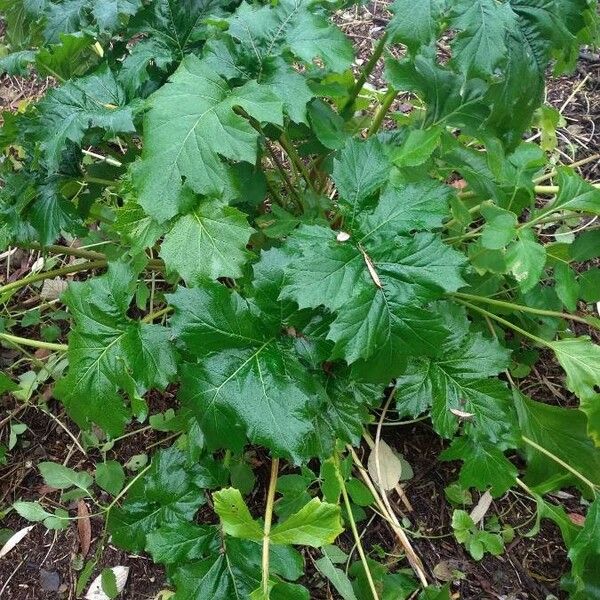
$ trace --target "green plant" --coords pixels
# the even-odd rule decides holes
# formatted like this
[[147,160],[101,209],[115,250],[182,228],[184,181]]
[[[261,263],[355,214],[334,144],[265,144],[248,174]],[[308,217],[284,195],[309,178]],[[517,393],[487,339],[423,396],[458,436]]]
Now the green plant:
[[[14,320],[0,340],[18,348],[41,348],[69,360],[66,375],[57,369],[54,393],[80,428],[101,427],[111,444],[132,420],[148,419],[147,392],[178,383],[178,403],[167,428],[177,439],[173,448],[161,451],[128,484],[108,466],[96,483],[123,499],[104,508],[113,542],[128,550],[147,551],[166,566],[181,598],[284,598],[308,598],[308,591],[297,583],[304,563],[293,544],[328,545],[341,531],[339,502],[361,558],[355,569],[363,598],[404,582],[375,567],[362,549],[347,488],[352,462],[346,445],[357,445],[385,396],[401,417],[429,417],[436,432],[450,442],[440,459],[462,461],[459,486],[501,495],[516,485],[533,497],[567,486],[576,486],[598,512],[597,488],[600,483],[600,348],[580,331],[599,327],[599,319],[575,309],[600,300],[593,273],[578,271],[580,262],[598,256],[599,233],[594,223],[573,237],[552,237],[554,228],[600,214],[600,191],[567,166],[554,166],[552,152],[522,140],[543,100],[544,74],[551,62],[559,73],[573,67],[579,46],[597,35],[594,1],[489,0],[394,2],[394,15],[357,79],[352,73],[353,47],[328,16],[340,3],[285,0],[273,3],[75,0],[38,2],[1,0],[11,53],[0,60],[3,70],[22,74],[31,65],[57,82],[41,99],[4,116],[0,245],[39,249],[45,257],[74,258],[0,287],[0,300],[13,312],[23,289],[53,278],[77,277],[62,296],[71,326],[67,344],[23,336]],[[546,405],[523,396],[516,381],[542,350],[553,352],[566,374],[565,387],[580,399],[577,409]],[[252,518],[239,490],[227,487],[250,444],[266,449],[273,462],[263,523]],[[573,568],[569,584],[574,598],[587,598],[593,562],[600,560],[597,535],[587,523],[577,537],[566,537]],[[318,501],[308,460],[330,461],[326,503]],[[195,524],[196,511],[207,502],[206,489],[211,495],[221,526]],[[368,94],[363,85],[382,56],[387,90]],[[304,486],[278,479],[279,460],[303,467]],[[393,112],[398,93],[412,93],[413,110],[407,115]],[[450,30],[449,61],[437,57],[437,41]],[[386,490],[369,489],[381,512],[387,509]],[[65,514],[26,513],[32,520],[65,519]],[[523,480],[511,458],[518,454],[528,461]],[[401,43],[407,51],[399,60],[387,50]],[[463,179],[467,188],[460,192],[449,183]]]

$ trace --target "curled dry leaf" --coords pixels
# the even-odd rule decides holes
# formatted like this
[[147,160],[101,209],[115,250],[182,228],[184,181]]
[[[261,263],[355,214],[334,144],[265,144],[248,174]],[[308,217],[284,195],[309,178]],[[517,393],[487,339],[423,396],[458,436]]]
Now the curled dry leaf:
[[459,419],[464,420],[469,420],[473,418],[475,414],[452,408],[451,407],[450,411],[453,415],[457,416]]
[[27,536],[34,526],[34,525],[23,528],[18,531],[11,536],[2,547],[0,550],[0,558],[2,558],[8,554],[17,544]]
[[[93,581],[85,596],[85,600],[111,600],[102,589],[102,575],[98,575]],[[126,584],[129,572],[129,567],[121,566],[117,566],[111,568],[115,576],[117,590],[119,594],[122,592]]]
[[84,557],[88,554],[91,541],[91,525],[88,508],[86,504],[83,500],[79,500],[77,506],[78,519],[77,524],[81,553]]
[[67,289],[68,285],[67,281],[58,277],[57,278],[44,280],[44,282],[40,293],[40,297],[47,300],[53,300],[58,299],[61,294]]
[[470,515],[472,519],[475,524],[479,523],[484,517],[489,509],[493,499],[489,491],[486,491],[480,498],[478,502],[471,512]]
[[[380,439],[378,453],[376,452],[378,445],[374,445],[368,459],[368,470],[371,477],[376,484],[386,491],[393,490],[400,480],[402,472],[402,463],[387,443]],[[381,483],[379,479],[379,472],[381,475]],[[379,470],[377,464],[377,458],[379,463]]]

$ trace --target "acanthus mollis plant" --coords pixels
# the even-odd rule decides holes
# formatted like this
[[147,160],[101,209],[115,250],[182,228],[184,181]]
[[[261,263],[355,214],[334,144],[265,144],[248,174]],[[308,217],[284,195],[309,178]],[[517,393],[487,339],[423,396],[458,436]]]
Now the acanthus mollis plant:
[[[11,54],[0,60],[4,70],[21,74],[31,65],[57,85],[15,114],[4,113],[1,243],[72,255],[87,260],[0,287],[6,304],[24,284],[68,273],[90,273],[70,286],[63,298],[72,320],[66,375],[56,382],[54,393],[81,428],[101,427],[111,439],[121,435],[132,418],[143,421],[149,412],[144,396],[178,383],[178,413],[170,427],[180,434],[176,448],[158,453],[150,469],[131,483],[126,502],[111,512],[108,524],[116,543],[166,563],[179,598],[308,598],[308,591],[298,583],[303,559],[291,546],[329,544],[342,531],[337,503],[344,486],[343,461],[348,445],[358,445],[377,408],[391,405],[400,417],[428,416],[436,433],[450,442],[441,459],[463,461],[458,481],[497,497],[517,485],[537,501],[540,516],[560,524],[574,570],[565,583],[574,598],[588,598],[599,559],[596,494],[600,482],[600,350],[583,331],[600,327],[597,318],[576,312],[600,299],[597,269],[581,270],[581,262],[599,256],[597,228],[560,240],[544,233],[600,213],[600,191],[569,167],[553,166],[551,153],[523,140],[543,100],[544,76],[551,64],[558,73],[573,68],[579,47],[596,36],[595,3],[586,0],[395,0],[392,18],[357,79],[352,71],[353,45],[330,19],[338,4],[285,0],[269,3],[141,0],[2,2]],[[264,448],[274,460],[263,524],[253,519],[239,491],[230,487],[213,493],[220,526],[194,524],[206,490],[222,488],[230,482],[216,456],[239,456],[249,444]],[[272,524],[279,461],[332,464],[342,485],[332,503],[309,498]],[[566,408],[531,400],[519,390],[518,380],[542,351],[552,351],[565,372],[565,385],[579,399],[579,407]],[[542,495],[570,485],[578,488],[591,503],[582,529]],[[377,93],[364,85],[379,59],[385,60],[386,89]],[[411,92],[414,107],[408,115],[393,112],[398,93]],[[55,244],[62,239],[101,242],[102,252]],[[370,596],[377,597],[367,560],[363,562]],[[527,464],[523,475],[509,458],[520,455]]]

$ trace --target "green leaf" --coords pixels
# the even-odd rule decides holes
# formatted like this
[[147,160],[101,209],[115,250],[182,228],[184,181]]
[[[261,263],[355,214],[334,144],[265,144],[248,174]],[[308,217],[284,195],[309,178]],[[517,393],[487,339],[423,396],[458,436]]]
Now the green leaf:
[[60,235],[62,231],[69,232],[76,232],[81,230],[81,226],[77,217],[74,205],[63,197],[59,189],[59,181],[51,181],[39,187],[39,195],[29,207],[27,212],[29,220],[37,232],[41,244],[46,245],[52,244]]
[[[302,307],[323,305],[338,312],[327,337],[335,342],[332,357],[345,359],[349,364],[361,359],[367,359],[377,352],[388,356],[387,363],[395,372],[381,377],[390,378],[402,370],[402,355],[417,353],[436,354],[446,333],[437,316],[421,308],[422,301],[437,298],[443,289],[455,290],[463,284],[460,275],[462,259],[434,236],[427,234],[417,235],[413,239],[397,237],[396,242],[378,246],[374,241],[401,227],[396,220],[403,222],[401,210],[395,211],[382,202],[374,213],[360,217],[360,226],[364,234],[358,233],[357,240],[338,241],[334,232],[315,226],[302,226],[291,240],[292,247],[301,250],[302,255],[292,262],[288,271],[290,284],[284,287],[281,297],[294,299]],[[376,253],[369,257],[370,247],[377,248]]]
[[598,583],[597,566],[600,556],[600,537],[598,533],[600,526],[600,502],[597,498],[589,507],[586,515],[584,527],[574,541],[569,550],[568,556],[572,564],[572,571],[571,575],[574,581],[574,589],[570,590],[574,599],[579,600],[595,597]]
[[199,526],[195,524],[186,522],[179,522],[174,524],[168,523],[149,533],[146,538],[146,549],[152,556],[155,562],[171,565],[182,564],[200,559],[218,550],[218,530],[215,526],[209,525]]
[[60,43],[41,48],[35,56],[35,66],[40,73],[47,74],[67,80],[84,75],[89,69],[99,59],[92,49],[94,42],[92,38],[84,34],[78,33],[70,35],[60,35]]
[[274,66],[268,70],[263,79],[263,83],[271,86],[277,96],[281,99],[284,111],[290,118],[293,122],[308,124],[307,105],[315,95],[310,88],[305,77],[303,75],[292,69],[282,60],[274,62]]
[[527,235],[531,232],[523,232],[515,242],[508,247],[506,254],[506,262],[509,269],[517,281],[522,292],[527,292],[534,288],[539,281],[542,275],[546,261],[546,251],[544,246],[535,241],[532,235]]
[[481,211],[486,220],[486,224],[481,235],[481,243],[483,247],[490,249],[502,249],[512,241],[516,237],[517,216],[513,213],[492,205],[487,205],[483,204]]
[[32,522],[40,522],[47,518],[52,517],[52,514],[43,509],[38,502],[15,502],[12,506],[20,516]]
[[179,287],[175,293],[166,297],[175,310],[170,322],[175,336],[195,352],[207,352],[239,347],[244,348],[250,345],[263,344],[266,340],[261,327],[260,320],[251,313],[249,304],[240,296],[221,284],[205,281],[203,287],[191,288]]
[[141,253],[145,248],[152,247],[164,232],[164,225],[159,224],[146,214],[140,205],[132,201],[128,201],[116,211],[116,218],[112,227],[123,239],[130,247],[133,254]]
[[164,389],[176,373],[175,355],[170,343],[170,331],[160,326],[134,321],[127,316],[127,311],[134,294],[130,287],[134,277],[132,270],[123,263],[111,263],[107,274],[84,283],[72,283],[63,297],[70,310],[75,324],[69,336],[69,370],[67,376],[60,380],[55,387],[55,395],[63,401],[73,419],[84,429],[95,422],[112,435],[120,435],[129,412],[120,395],[120,390],[125,390],[130,397],[156,387]]
[[557,358],[567,375],[566,384],[568,388],[582,400],[594,397],[599,393],[600,379],[600,346],[593,343],[589,337],[582,336],[575,338],[567,338],[547,343],[555,353]]
[[86,131],[93,127],[101,128],[111,135],[121,132],[134,132],[132,109],[126,105],[125,96],[109,68],[105,65],[89,76],[78,79],[77,82],[68,82],[57,88],[51,89],[39,105],[41,117],[40,135],[42,139],[41,145],[49,171],[57,171],[67,140],[80,144],[83,140]]
[[0,393],[4,394],[6,392],[10,392],[18,390],[19,388],[18,384],[13,381],[5,374],[0,372]]
[[116,576],[114,572],[111,568],[104,568],[101,573],[101,588],[105,595],[112,599],[116,598],[119,593],[117,586]]
[[119,462],[112,460],[110,460],[103,463],[97,464],[95,478],[97,485],[110,494],[114,496],[118,495],[125,483],[125,474],[123,468]]
[[566,373],[566,387],[580,398],[580,408],[588,416],[588,433],[598,446],[600,446],[600,346],[593,343],[589,337],[568,338],[551,342],[549,344]]
[[516,468],[505,456],[502,450],[496,446],[486,442],[465,437],[454,439],[451,446],[440,455],[440,460],[462,460],[463,464],[460,471],[459,482],[465,488],[473,487],[481,491],[489,489],[494,497],[499,497],[514,485],[518,472]]
[[554,201],[546,208],[539,212],[537,216],[543,215],[562,210],[580,211],[586,213],[600,215],[600,190],[583,179],[571,169],[567,167],[559,167],[557,170],[557,183],[559,187],[559,191]]
[[[177,590],[174,600],[198,600],[206,598],[217,600],[230,600],[234,598],[250,598],[252,593],[261,585],[261,546],[251,541],[228,538],[223,552],[215,553],[202,560],[187,564],[177,569],[174,575]],[[302,563],[302,559],[292,548],[272,547],[270,555],[270,574],[288,579],[297,579],[302,571],[297,566]]]
[[[168,269],[177,271],[190,287],[205,278],[215,279],[219,277],[239,277],[243,274],[241,268],[247,258],[248,254],[245,249],[253,230],[248,224],[245,215],[233,207],[229,207],[218,201],[214,200],[200,203],[196,209],[178,219],[163,240],[160,255],[164,260]],[[181,252],[182,247],[186,247],[186,252]]]
[[223,529],[227,534],[237,538],[258,541],[262,540],[263,536],[263,529],[258,522],[253,519],[246,504],[243,499],[239,490],[233,488],[229,488],[213,493],[214,509],[219,517]]
[[[211,447],[232,447],[239,450],[245,440],[239,436],[241,428],[252,442],[266,446],[277,456],[288,456],[297,462],[306,451],[307,437],[314,431],[309,416],[315,413],[323,393],[318,383],[305,376],[305,369],[295,356],[274,341],[269,341],[258,347],[254,346],[244,349],[232,349],[214,353],[205,358],[201,364],[188,364],[183,366],[181,399],[196,417]],[[287,423],[283,429],[280,423]]]
[[[600,484],[600,449],[596,448],[587,434],[587,420],[585,414],[579,410],[552,406],[531,400],[525,396],[514,392],[513,397],[517,411],[521,431],[524,435],[567,464],[575,468],[596,484]],[[585,493],[590,492],[588,487],[549,457],[527,444],[523,444],[528,463],[525,482],[543,492],[569,485],[576,485]]]
[[431,52],[427,51],[411,60],[407,59],[396,61],[389,58],[386,62],[386,78],[395,89],[405,91],[415,91],[421,96],[426,105],[425,127],[442,124],[465,128],[470,131],[477,131],[490,112],[488,104],[484,99],[486,89],[482,81],[478,79],[467,80],[462,76],[441,68]]
[[343,531],[340,508],[336,505],[322,502],[319,498],[313,498],[309,503],[283,521],[274,526],[271,532],[270,537],[272,544],[288,544],[305,545],[317,547],[332,543]]
[[567,263],[557,262],[554,267],[555,289],[558,296],[565,307],[570,311],[576,311],[577,303],[580,293],[580,286],[576,279],[575,273]]
[[231,177],[227,167],[221,158],[254,163],[257,155],[258,133],[247,120],[235,112],[233,108],[240,107],[255,120],[283,125],[282,106],[270,87],[251,81],[238,88],[230,89],[224,80],[193,55],[188,55],[182,62],[167,84],[149,99],[150,109],[144,121],[145,142],[142,163],[134,172],[134,180],[140,192],[139,202],[150,216],[161,222],[174,216],[182,210],[184,184],[197,193],[208,195],[219,195],[232,186]]
[[254,6],[246,2],[242,3],[233,16],[229,20],[229,33],[241,43],[259,64],[265,62],[269,57],[287,50],[306,63],[312,64],[315,58],[320,58],[329,69],[340,72],[349,67],[353,57],[352,46],[343,33],[314,10],[310,10],[310,3],[305,0],[282,0],[275,5]]
[[36,53],[35,51],[27,50],[20,50],[22,51],[13,52],[5,56],[0,57],[0,74],[24,76],[28,75],[28,67],[35,61]]
[[429,45],[437,36],[441,27],[441,17],[446,8],[447,0],[424,0],[415,4],[409,0],[395,0],[391,7],[394,16],[391,20],[387,28],[392,41],[404,43],[413,51],[424,45]]
[[361,229],[366,237],[374,235],[381,239],[389,239],[400,233],[405,233],[415,230],[421,230],[430,229],[441,226],[448,213],[449,200],[453,192],[451,188],[432,179],[404,180],[399,176],[392,176],[390,183],[383,191],[376,209],[371,213],[364,213],[360,215]]
[[69,468],[57,463],[47,462],[40,462],[38,467],[46,484],[51,487],[62,490],[76,487],[88,493],[93,481],[93,477],[86,472],[77,472]]
[[411,167],[421,165],[429,159],[440,142],[440,138],[441,130],[437,128],[431,128],[426,130],[418,129],[411,130],[402,145],[393,152],[392,159],[395,164],[400,167]]
[[188,465],[184,453],[173,447],[167,450],[161,450],[154,455],[150,468],[130,489],[126,500],[121,507],[115,507],[110,511],[107,525],[114,542],[124,549],[140,553],[145,547],[147,536],[163,527],[191,521],[199,507],[205,503],[204,488],[219,485],[216,481],[206,480],[199,465]]
[[356,596],[353,591],[351,583],[347,576],[343,570],[334,566],[327,554],[324,554],[324,556],[316,561],[315,564],[317,568],[329,581],[342,598],[344,600],[357,600]]
[[103,0],[98,2],[94,2],[92,6],[92,13],[97,23],[101,30],[105,30],[112,31],[118,28],[120,16],[129,17],[136,14],[142,5],[141,0]]
[[387,181],[391,165],[381,142],[374,136],[364,141],[360,141],[354,138],[348,140],[334,161],[333,172],[333,179],[336,185],[341,203],[347,203],[355,213],[365,200],[375,192]]
[[86,22],[85,15],[86,4],[88,0],[66,0],[58,4],[52,3],[48,3],[45,13],[45,21],[44,36],[46,41],[55,43],[59,41],[61,34],[78,32]]
[[471,415],[464,421],[466,429],[471,430],[493,442],[497,441],[503,433],[513,427],[513,419],[510,408],[511,400],[509,391],[503,383],[490,377],[497,375],[508,366],[508,354],[496,341],[484,338],[480,333],[469,333],[459,309],[450,309],[446,304],[443,309],[447,326],[452,334],[442,345],[439,356],[432,358],[422,357],[411,359],[405,372],[397,381],[397,408],[400,414],[416,417],[430,407],[434,428],[442,436],[451,437],[457,430],[461,421],[460,413]]
[[574,261],[583,261],[600,256],[600,230],[589,230],[581,233],[576,237],[570,249],[571,257]]
[[[312,432],[311,416],[316,414],[319,404],[325,397],[325,393],[317,380],[305,377],[305,369],[283,340],[279,341],[279,328],[277,323],[266,328],[237,295],[224,294],[222,286],[205,283],[203,291],[181,289],[169,299],[175,309],[174,325],[176,332],[181,332],[187,351],[203,361],[198,364],[190,362],[182,367],[181,399],[196,417],[211,447],[229,446],[239,450],[245,441],[240,432],[244,430],[251,441],[268,446],[275,455],[293,457],[296,461],[306,449],[307,437]],[[201,297],[205,299],[202,305],[195,305],[189,313],[187,309],[194,300]],[[286,422],[286,428],[281,428],[281,422]]]
[[325,102],[319,99],[315,99],[309,104],[308,111],[309,121],[315,136],[324,147],[333,150],[340,150],[345,146],[349,138],[349,135],[345,128],[345,123],[341,116],[336,112]]
[[459,32],[452,44],[453,60],[458,68],[468,77],[485,79],[491,76],[504,65],[508,49],[505,42],[507,31],[512,25],[512,11],[508,5],[498,3],[493,0],[460,0],[452,4],[453,14],[451,20],[451,26]]

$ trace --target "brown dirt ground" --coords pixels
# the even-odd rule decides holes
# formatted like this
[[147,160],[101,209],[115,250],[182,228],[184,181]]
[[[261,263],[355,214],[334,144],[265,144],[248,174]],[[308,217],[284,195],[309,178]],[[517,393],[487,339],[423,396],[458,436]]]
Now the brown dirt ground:
[[[444,487],[456,479],[458,465],[435,461],[443,445],[426,422],[385,431],[386,440],[405,455],[416,475],[405,487],[414,509],[406,514],[413,531],[420,531],[423,536],[412,541],[429,574],[441,561],[465,573],[467,578],[452,584],[456,598],[472,599],[541,600],[552,594],[560,598],[566,597],[559,590],[559,579],[569,567],[558,529],[546,523],[535,538],[516,537],[501,557],[487,557],[479,563],[472,560],[450,534],[451,511],[444,497]],[[56,501],[56,495],[45,491],[35,466],[41,460],[60,461],[72,467],[92,471],[99,454],[82,455],[69,435],[50,417],[31,406],[22,411],[13,399],[6,397],[0,401],[0,439],[5,441],[8,429],[7,416],[14,415],[29,428],[11,455],[9,464],[0,469],[0,507],[7,507],[16,499],[34,500],[43,497],[51,503]],[[79,539],[75,525],[62,532],[50,532],[39,525],[0,564],[0,598],[8,600],[73,599],[78,565]],[[560,157],[565,164],[600,152],[600,141],[595,129],[600,113],[600,57],[594,53],[585,51],[574,75],[553,79],[548,85],[547,102],[562,110],[566,123],[558,132]],[[100,566],[127,565],[130,569],[129,581],[121,597],[126,600],[150,600],[167,585],[163,570],[144,556],[129,555],[108,544],[101,555]],[[340,14],[337,22],[355,40],[360,60],[365,60],[389,17],[385,3],[376,1]],[[551,357],[546,354],[524,383],[530,395],[540,400],[568,405],[574,400],[567,394],[557,395],[556,390],[565,377]],[[518,492],[511,492],[493,503],[488,514],[495,514],[522,534],[530,529],[534,512],[532,502]],[[0,81],[0,109],[16,110],[20,102],[42,95],[52,81],[3,77]],[[386,550],[391,568],[406,567],[406,562],[391,555],[402,555],[387,525],[378,518],[368,526],[364,538],[366,547],[377,545]],[[153,445],[159,445],[166,435],[150,431],[125,439],[108,455],[123,462]],[[312,560],[318,557],[307,550],[307,581],[314,599],[332,599],[338,597],[315,572]],[[37,255],[22,253],[13,257],[9,280],[29,270]],[[263,505],[268,461],[259,454],[257,458],[259,487],[253,497],[258,506]],[[173,394],[153,395],[150,405],[154,413],[173,405]],[[593,181],[600,181],[600,167],[597,161],[580,168],[582,175]],[[65,415],[61,407],[50,402],[49,407],[71,433],[78,428]],[[16,515],[10,513],[0,524],[0,528],[19,529],[27,524]],[[581,515],[583,511],[575,495],[559,498],[570,512]],[[100,519],[92,518],[92,544],[89,557],[95,552],[102,527]],[[58,575],[57,591],[43,591],[41,578],[49,573]],[[16,354],[3,347],[0,357],[0,368],[6,368],[16,360]],[[379,65],[369,82],[376,88],[382,88],[382,69]],[[352,539],[346,533],[339,542],[347,551],[352,548]],[[410,97],[399,98],[399,103],[408,103]],[[7,272],[5,259],[1,271]],[[31,299],[23,298],[24,306]]]

